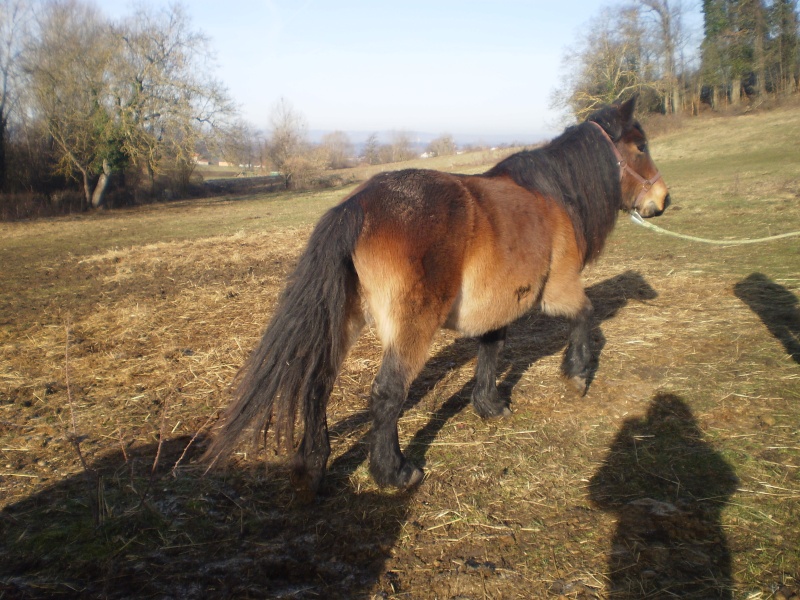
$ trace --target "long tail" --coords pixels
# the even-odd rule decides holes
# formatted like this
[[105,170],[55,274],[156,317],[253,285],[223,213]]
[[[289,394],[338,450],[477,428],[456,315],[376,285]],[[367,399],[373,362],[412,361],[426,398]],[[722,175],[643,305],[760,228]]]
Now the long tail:
[[256,440],[267,431],[274,417],[276,435],[290,448],[293,443],[294,425],[298,407],[302,403],[306,427],[319,428],[320,419],[323,423],[327,402],[346,351],[348,301],[356,285],[356,276],[352,260],[352,255],[363,224],[363,210],[355,200],[350,199],[328,211],[318,223],[279,301],[278,307],[260,342],[241,371],[242,376],[232,403],[225,412],[211,444],[201,460],[212,466],[225,460],[233,450],[245,430],[253,426]]

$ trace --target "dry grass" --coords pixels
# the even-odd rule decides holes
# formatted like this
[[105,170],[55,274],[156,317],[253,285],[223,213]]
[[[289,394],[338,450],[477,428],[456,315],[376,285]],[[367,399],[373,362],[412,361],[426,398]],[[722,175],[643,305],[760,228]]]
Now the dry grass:
[[[401,443],[426,472],[425,482],[411,495],[377,489],[365,469],[366,401],[381,355],[374,337],[367,331],[347,359],[329,410],[334,453],[324,494],[313,506],[298,505],[274,450],[242,446],[237,470],[201,478],[190,462],[203,437],[189,441],[228,400],[228,386],[267,321],[279,292],[319,213],[348,190],[147,208],[126,213],[1,226],[0,367],[0,597],[171,597],[636,598],[789,598],[800,577],[800,408],[800,359],[791,357],[800,336],[800,242],[711,250],[620,224],[599,264],[585,274],[597,314],[598,370],[587,398],[574,398],[557,375],[567,324],[533,314],[513,325],[501,365],[500,388],[513,401],[511,419],[482,422],[468,406],[476,343],[443,333],[435,339],[430,361],[412,388],[401,427]],[[787,155],[800,131],[798,115],[786,111],[721,121],[692,121],[652,142],[678,208],[660,219],[661,226],[706,237],[755,236],[800,228],[799,165]],[[75,433],[93,476],[88,478],[70,438]]]

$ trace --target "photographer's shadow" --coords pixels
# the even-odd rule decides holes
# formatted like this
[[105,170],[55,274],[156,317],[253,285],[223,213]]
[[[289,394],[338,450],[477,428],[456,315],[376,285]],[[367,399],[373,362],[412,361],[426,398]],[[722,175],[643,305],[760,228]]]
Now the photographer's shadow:
[[645,417],[628,419],[616,437],[603,464],[590,481],[589,492],[591,501],[601,509],[616,514],[618,521],[608,557],[609,598],[629,600],[644,598],[711,598],[728,600],[732,598],[731,556],[725,534],[721,525],[721,513],[737,486],[738,480],[732,467],[704,440],[691,410],[680,397],[669,394],[658,394],[652,401]]

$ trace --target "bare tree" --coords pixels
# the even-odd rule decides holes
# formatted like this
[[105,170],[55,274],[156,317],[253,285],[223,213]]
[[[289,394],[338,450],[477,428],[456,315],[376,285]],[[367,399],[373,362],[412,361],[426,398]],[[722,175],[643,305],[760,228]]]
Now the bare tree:
[[660,57],[661,71],[660,75],[663,111],[667,114],[673,114],[680,111],[682,104],[682,88],[678,76],[678,57],[686,43],[688,38],[684,25],[685,8],[682,0],[638,0],[645,12],[645,17],[650,19],[650,28],[656,41],[656,54]]
[[553,93],[552,105],[567,110],[571,115],[580,120],[601,105],[609,103],[633,92],[652,87],[651,73],[653,66],[652,56],[644,41],[645,35],[636,6],[604,11],[599,19],[595,20],[590,32],[579,47],[568,50],[563,60],[565,85]]
[[0,0],[0,192],[4,191],[7,178],[7,136],[10,119],[17,106],[21,92],[20,71],[21,57],[27,38],[27,30],[30,13],[28,2],[24,0]]
[[223,151],[222,143],[231,138],[225,134],[235,126],[236,109],[223,85],[210,75],[213,69],[209,40],[203,33],[193,30],[185,9],[178,3],[157,12],[142,6],[130,18],[113,30],[121,51],[117,57],[114,99],[120,125],[125,135],[125,152],[138,164],[143,164],[150,174],[152,186],[154,176],[163,168],[173,168],[186,179],[193,169],[196,146],[201,143],[216,153]]
[[317,161],[309,161],[303,158],[309,151],[309,144],[307,140],[307,124],[305,118],[285,98],[281,98],[273,107],[270,120],[271,132],[268,144],[268,154],[273,167],[283,175],[285,187],[289,189],[299,183],[296,179],[309,179],[307,172]]
[[369,164],[374,165],[380,163],[380,145],[378,141],[377,133],[372,133],[367,139],[364,146],[363,155],[364,160]]
[[245,172],[252,171],[261,166],[262,133],[254,129],[250,123],[240,120],[233,124],[226,133],[223,146],[223,155],[235,164],[239,165]]
[[409,160],[415,156],[412,146],[412,142],[410,134],[405,131],[392,131],[391,140],[389,146],[389,158],[386,162],[399,162]]
[[132,164],[146,169],[150,175],[152,192],[156,173],[167,169],[175,175],[178,185],[185,187],[194,165],[194,150],[200,140],[210,145],[219,129],[226,127],[235,110],[223,86],[208,75],[208,42],[204,35],[192,31],[184,9],[178,4],[157,13],[142,8],[129,20],[116,27],[107,22],[92,5],[76,0],[58,0],[48,4],[40,15],[38,37],[26,61],[35,108],[59,150],[59,171],[81,180],[86,204],[96,207],[103,205],[105,189],[112,173]]
[[32,94],[41,118],[59,153],[58,170],[66,175],[75,177],[82,183],[85,205],[97,205],[101,203],[103,188],[96,188],[97,176],[110,172],[117,133],[106,109],[109,92],[107,75],[113,61],[114,46],[106,24],[94,7],[72,0],[50,4],[40,16],[38,24],[38,41],[27,57],[26,69],[30,76]]
[[436,138],[430,142],[426,150],[436,156],[446,156],[455,154],[457,149],[455,142],[451,134],[445,133]]
[[351,166],[354,151],[353,146],[347,134],[341,131],[335,131],[322,137],[321,145],[327,154],[327,164],[329,169],[339,169]]

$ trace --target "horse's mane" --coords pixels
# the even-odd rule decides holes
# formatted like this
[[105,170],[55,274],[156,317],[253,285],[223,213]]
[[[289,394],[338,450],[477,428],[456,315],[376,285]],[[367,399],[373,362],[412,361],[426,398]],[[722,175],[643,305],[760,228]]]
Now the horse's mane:
[[563,206],[571,218],[579,246],[583,251],[584,265],[598,257],[608,235],[614,227],[620,207],[620,172],[608,141],[587,121],[598,121],[615,141],[621,137],[623,128],[617,107],[609,106],[590,115],[586,122],[568,128],[559,136],[541,148],[519,152],[508,157],[486,172],[485,176],[509,176],[519,185],[553,199]]

